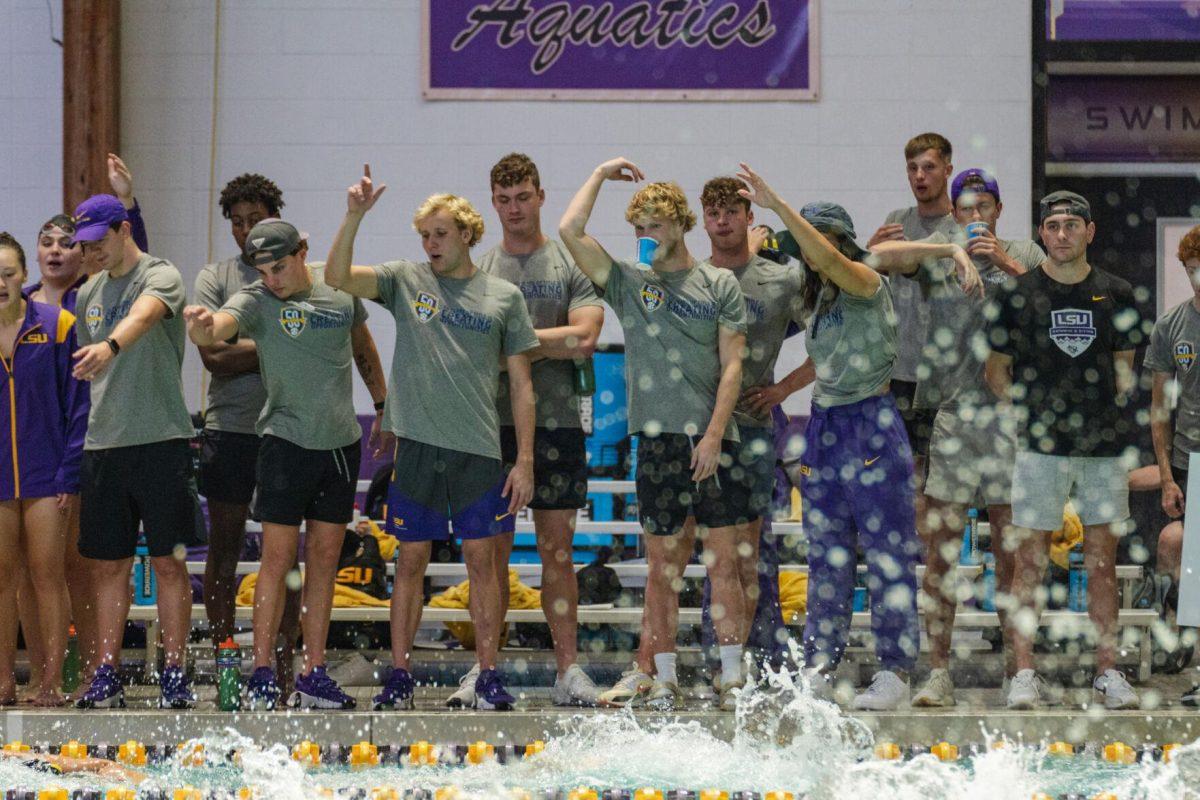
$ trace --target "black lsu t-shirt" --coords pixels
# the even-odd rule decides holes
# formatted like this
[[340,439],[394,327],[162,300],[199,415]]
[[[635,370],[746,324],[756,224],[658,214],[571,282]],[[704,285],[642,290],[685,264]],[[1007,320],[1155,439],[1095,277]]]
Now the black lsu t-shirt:
[[1132,350],[1145,342],[1130,283],[1093,267],[1082,283],[1064,285],[1052,279],[1039,267],[1012,280],[1001,297],[999,316],[990,334],[992,349],[1013,358],[1013,398],[1022,420],[1022,449],[1060,456],[1120,456],[1135,424],[1132,410],[1117,406],[1114,352]]

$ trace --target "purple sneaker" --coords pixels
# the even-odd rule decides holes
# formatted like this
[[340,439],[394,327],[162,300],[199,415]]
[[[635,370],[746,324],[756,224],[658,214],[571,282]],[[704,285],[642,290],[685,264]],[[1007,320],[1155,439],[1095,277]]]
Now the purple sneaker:
[[408,670],[400,668],[395,668],[381,692],[373,698],[373,710],[413,710],[415,706],[414,700],[415,682]]
[[338,684],[327,674],[324,666],[317,666],[307,675],[301,675],[296,678],[294,691],[289,700],[289,705],[295,708],[308,709],[348,710],[356,708],[356,701],[342,690]]
[[476,699],[477,708],[483,710],[493,710],[508,711],[513,710],[516,701],[514,697],[508,693],[503,684],[499,672],[494,669],[481,671],[475,685]]
[[97,669],[87,690],[76,702],[76,707],[80,709],[103,708],[125,708],[124,690],[114,667],[108,664],[102,664]]
[[177,665],[172,665],[164,668],[160,681],[160,688],[159,709],[191,709],[195,707],[196,697],[191,688],[190,682],[183,668]]
[[260,667],[255,669],[248,682],[245,692],[247,699],[247,706],[249,710],[274,710],[281,696],[281,689],[277,681],[274,670],[270,667]]

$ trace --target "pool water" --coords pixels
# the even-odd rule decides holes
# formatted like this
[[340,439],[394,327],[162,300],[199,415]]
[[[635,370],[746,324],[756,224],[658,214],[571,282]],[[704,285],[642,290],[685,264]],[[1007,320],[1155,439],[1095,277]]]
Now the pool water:
[[[352,796],[352,790],[384,787],[398,791],[460,787],[456,800],[508,797],[515,787],[534,793],[549,789],[594,788],[722,789],[728,791],[786,791],[815,800],[855,798],[907,800],[966,798],[973,800],[1028,800],[1039,791],[1057,797],[1071,792],[1088,798],[1109,791],[1122,800],[1183,800],[1200,797],[1200,743],[1175,750],[1169,763],[1108,764],[1090,753],[1069,757],[1048,755],[1044,747],[1014,743],[993,750],[991,742],[975,756],[948,763],[926,754],[902,761],[884,761],[873,757],[874,739],[861,723],[813,697],[786,674],[768,676],[767,684],[743,694],[737,713],[736,732],[731,742],[715,738],[696,722],[650,721],[630,713],[575,715],[564,722],[564,733],[548,740],[542,753],[504,764],[493,762],[470,766],[389,766],[355,769],[342,765],[306,769],[291,759],[289,742],[261,748],[232,730],[211,733],[201,740],[207,754],[239,753],[236,767],[221,756],[218,763],[196,768],[170,763],[150,767],[138,795],[165,790],[169,799],[180,786],[196,787],[204,798],[210,791],[233,792],[244,786],[254,787],[264,799],[299,800],[323,797],[322,788],[333,789],[337,796]],[[32,789],[98,787],[95,776],[46,776],[11,762],[0,762],[0,786]]]

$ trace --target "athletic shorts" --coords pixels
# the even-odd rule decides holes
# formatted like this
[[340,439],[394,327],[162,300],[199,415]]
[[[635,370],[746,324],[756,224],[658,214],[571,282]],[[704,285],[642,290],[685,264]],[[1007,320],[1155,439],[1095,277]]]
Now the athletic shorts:
[[246,506],[251,502],[257,481],[257,460],[262,439],[258,435],[230,432],[206,428],[200,433],[200,446],[199,493],[209,501]]
[[1064,506],[1070,498],[1083,526],[1125,522],[1129,515],[1128,474],[1119,457],[1082,457],[1049,455],[1020,450],[1016,454],[1012,485],[1013,504],[1013,521],[1015,525],[1040,531],[1053,531],[1062,527]]
[[[586,450],[586,438],[582,430],[577,428],[564,428],[552,429],[537,427],[534,436],[534,469],[535,491],[528,508],[543,510],[581,509],[586,505],[588,473]],[[502,457],[506,474],[511,470],[517,459],[517,444],[515,427],[504,426],[500,428]]]
[[360,442],[329,450],[307,449],[280,437],[268,435],[263,437],[257,466],[258,484],[257,513],[262,522],[293,526],[307,519],[316,521],[348,525],[352,520],[361,456]]
[[922,457],[928,455],[936,409],[914,409],[913,404],[917,383],[893,379],[890,383],[890,387],[906,429],[914,456]]
[[936,414],[930,439],[928,473],[925,488],[925,495],[944,502],[970,505],[980,496],[986,505],[1011,505],[1012,481],[1016,447],[1016,425],[1007,406],[988,404],[977,406],[943,407]]
[[689,516],[694,516],[698,525],[710,528],[719,528],[751,522],[760,516],[751,509],[752,480],[750,470],[739,463],[739,443],[723,440],[718,471],[700,483],[692,482],[692,437],[682,434],[667,433],[654,437],[639,435],[637,450],[636,486],[640,522],[649,535],[673,535],[680,532]]
[[131,558],[135,555],[140,527],[144,533],[150,555],[156,557],[172,555],[177,548],[204,544],[207,535],[197,493],[190,442],[186,439],[173,439],[141,445],[84,451],[81,466],[81,501],[79,551],[86,558],[111,561]]
[[773,428],[742,425],[739,429],[741,440],[738,449],[737,464],[746,470],[750,488],[749,509],[752,517],[771,518],[774,498],[777,460]]
[[386,530],[400,540],[414,542],[448,539],[452,535],[462,539],[484,538],[515,531],[515,517],[508,513],[509,500],[501,495],[508,475],[500,460],[401,438],[396,443],[395,466],[387,497]]

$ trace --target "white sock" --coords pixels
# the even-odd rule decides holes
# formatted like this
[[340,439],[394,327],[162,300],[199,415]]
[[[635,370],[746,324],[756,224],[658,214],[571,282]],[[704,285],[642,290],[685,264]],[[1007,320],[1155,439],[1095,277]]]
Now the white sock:
[[723,684],[735,684],[742,681],[743,645],[720,645],[719,650],[721,665],[721,679]]
[[654,660],[657,676],[656,674],[657,681],[666,682],[677,683],[676,668],[676,664],[677,654],[673,652],[668,653],[661,653],[654,655]]

